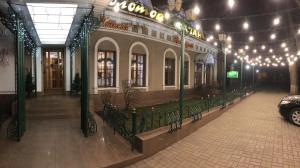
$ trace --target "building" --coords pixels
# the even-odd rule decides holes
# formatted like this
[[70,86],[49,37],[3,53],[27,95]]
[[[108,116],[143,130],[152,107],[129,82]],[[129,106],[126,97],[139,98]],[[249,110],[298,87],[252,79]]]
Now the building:
[[[122,105],[122,83],[126,81],[136,85],[140,91],[139,105],[150,105],[169,101],[177,99],[178,95],[180,75],[180,35],[174,27],[160,22],[157,18],[153,19],[143,13],[121,8],[119,12],[114,11],[115,4],[113,0],[108,3],[108,8],[94,9],[98,11],[94,15],[100,23],[96,30],[90,32],[88,42],[88,75],[89,107],[90,111],[97,111],[101,106],[101,93],[106,90],[115,93],[115,103]],[[65,24],[57,23],[59,29],[53,28],[47,23],[41,25],[39,20],[44,14],[39,12],[42,6],[47,13],[48,17],[53,17],[50,11],[51,7],[44,4],[31,4],[25,3],[21,6],[14,4],[10,5],[24,22],[26,28],[34,41],[40,41],[32,54],[29,50],[25,49],[24,60],[24,75],[31,72],[36,86],[37,95],[68,94],[71,90],[71,84],[77,72],[83,77],[80,55],[82,51],[78,48],[74,50],[70,46],[71,42],[79,28],[83,17],[91,11],[85,10],[87,5],[91,10],[91,4],[82,4],[65,7],[57,7],[57,9],[65,12],[59,12],[60,17],[65,19]],[[184,73],[184,87],[187,95],[192,94],[194,88],[204,85],[212,85],[217,79],[217,49],[202,38],[197,38],[197,33],[185,36]],[[0,26],[0,49],[1,53],[0,72],[1,85],[0,90],[2,99],[8,100],[7,97],[13,97],[16,93],[16,81],[17,77],[15,69],[16,55],[14,35],[5,26],[3,20]],[[140,1],[146,5],[135,3],[146,10],[154,10],[150,1]],[[51,29],[52,34],[43,34],[43,30]],[[6,9],[7,5],[3,1],[1,10]],[[7,17],[8,13],[3,13],[2,18]]]

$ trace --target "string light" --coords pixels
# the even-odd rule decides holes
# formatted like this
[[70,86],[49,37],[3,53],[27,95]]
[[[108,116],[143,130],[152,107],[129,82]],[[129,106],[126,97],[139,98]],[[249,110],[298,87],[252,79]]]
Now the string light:
[[218,43],[216,42],[213,43],[215,44],[213,45],[218,46]]
[[249,39],[250,42],[253,42],[254,41],[254,37],[252,36],[250,36]]
[[276,34],[274,32],[273,35],[272,33],[270,37],[271,39],[272,40],[276,39]]
[[243,26],[244,30],[248,30],[249,28],[249,23],[247,21],[243,23]]
[[286,47],[286,43],[284,41],[281,45],[281,48],[285,48]]
[[281,18],[278,17],[274,18],[273,23],[274,26],[278,26],[280,23],[280,19]]
[[262,50],[265,50],[266,48],[265,44],[264,46],[263,44],[261,47]]
[[201,14],[200,13],[200,8],[197,6],[195,6],[193,10],[193,13],[197,15]]
[[232,9],[235,5],[235,0],[228,0],[228,6]]
[[221,27],[219,24],[216,24],[215,26],[215,30],[218,31],[220,31]]
[[232,37],[230,36],[228,36],[227,39],[228,42],[232,42]]

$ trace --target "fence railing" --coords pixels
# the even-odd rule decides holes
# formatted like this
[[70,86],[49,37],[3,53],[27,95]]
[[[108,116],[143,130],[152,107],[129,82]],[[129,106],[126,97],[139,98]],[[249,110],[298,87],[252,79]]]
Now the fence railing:
[[[116,132],[130,142],[132,146],[132,149],[134,149],[134,139],[135,135],[141,133],[149,131],[165,126],[169,126],[169,132],[171,133],[181,128],[178,107],[178,102],[171,102],[167,103],[150,107],[144,107],[127,111],[122,110],[116,106],[112,105],[105,105],[102,111],[99,113],[103,120]],[[183,119],[190,118],[195,122],[202,119],[202,114],[209,111],[213,108],[219,107],[221,108],[229,104],[233,103],[234,99],[245,96],[246,94],[246,89],[240,89],[236,90],[231,90],[225,94],[219,95],[209,95],[196,99],[184,100]]]

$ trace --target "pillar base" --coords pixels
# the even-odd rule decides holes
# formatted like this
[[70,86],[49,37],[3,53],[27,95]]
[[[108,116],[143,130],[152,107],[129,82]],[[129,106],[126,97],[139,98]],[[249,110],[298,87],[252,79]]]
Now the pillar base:
[[291,95],[295,95],[298,94],[298,85],[291,85],[290,88],[290,93]]

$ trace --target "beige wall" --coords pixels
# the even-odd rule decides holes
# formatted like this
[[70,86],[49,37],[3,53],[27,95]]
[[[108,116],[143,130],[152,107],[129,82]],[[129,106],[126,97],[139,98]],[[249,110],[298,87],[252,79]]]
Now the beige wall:
[[14,49],[15,45],[14,39],[14,35],[0,23],[0,53],[2,58],[5,54],[4,58],[8,60],[6,65],[0,65],[0,82],[1,80],[0,89],[0,94],[7,94],[14,93],[15,89],[15,53]]
[[[171,49],[175,51],[177,56],[177,86],[179,86],[179,72],[180,48],[175,46],[160,42],[151,40],[141,37],[137,37],[124,34],[115,33],[115,32],[96,31],[90,34],[89,53],[89,84],[91,93],[95,93],[96,88],[95,87],[95,46],[98,40],[107,37],[113,39],[117,44],[119,48],[119,87],[121,92],[121,82],[124,80],[128,80],[129,76],[129,51],[132,44],[136,42],[140,42],[144,44],[148,48],[149,52],[148,83],[148,91],[159,91],[163,90],[164,81],[163,80],[163,75],[164,71],[163,66],[163,62],[164,54],[167,49]],[[185,52],[190,56],[190,88],[194,88],[194,58],[198,53],[189,51]],[[115,49],[116,47],[110,42],[101,42],[99,46],[102,49]],[[80,71],[80,52],[77,52],[76,57],[76,71]],[[138,52],[141,52],[144,50],[141,45],[137,45],[133,50],[142,50]]]

